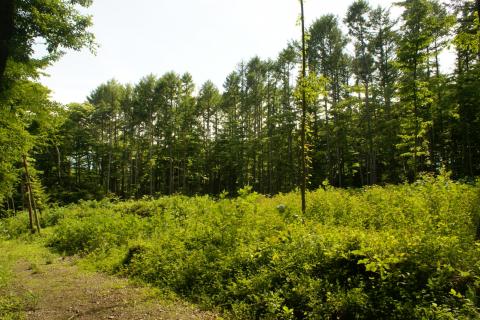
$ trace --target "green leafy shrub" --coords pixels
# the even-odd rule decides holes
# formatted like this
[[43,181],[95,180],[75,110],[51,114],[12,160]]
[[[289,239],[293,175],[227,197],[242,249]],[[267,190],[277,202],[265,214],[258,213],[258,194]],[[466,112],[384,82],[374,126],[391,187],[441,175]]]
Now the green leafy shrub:
[[58,223],[56,230],[49,240],[49,244],[57,250],[68,254],[72,254],[80,252],[85,253],[89,253],[98,250],[103,251],[126,244],[132,238],[136,238],[142,228],[143,222],[135,216],[125,215],[109,209],[97,208],[84,208],[84,211],[77,215],[67,216]]
[[347,190],[329,188],[309,192],[307,213],[302,217],[298,193],[283,194],[270,198],[243,189],[237,199],[174,196],[157,199],[114,203],[89,201],[65,208],[57,208],[47,224],[58,222],[49,240],[50,246],[70,254],[85,253],[89,261],[102,270],[130,276],[176,292],[204,305],[220,307],[235,318],[250,319],[474,319],[480,317],[480,243],[478,239],[480,208],[480,186],[457,183],[442,177],[426,177],[414,184]]

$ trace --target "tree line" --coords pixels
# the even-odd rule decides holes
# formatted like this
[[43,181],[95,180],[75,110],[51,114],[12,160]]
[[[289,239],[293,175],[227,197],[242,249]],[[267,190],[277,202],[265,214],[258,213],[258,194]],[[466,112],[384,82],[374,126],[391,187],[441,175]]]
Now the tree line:
[[[307,28],[306,55],[306,77],[301,81],[302,45],[293,41],[274,59],[263,60],[257,57],[241,63],[227,76],[221,90],[208,80],[197,89],[191,75],[169,72],[161,76],[147,75],[135,84],[122,84],[114,80],[100,85],[89,96],[86,102],[48,108],[50,131],[45,134],[45,143],[31,147],[30,154],[40,180],[54,199],[66,202],[112,195],[124,198],[173,194],[236,194],[237,190],[247,185],[264,195],[292,191],[302,183],[302,149],[307,155],[308,189],[328,184],[341,187],[352,187],[413,181],[422,173],[449,170],[456,179],[470,179],[480,174],[480,2],[471,0],[453,1],[445,5],[436,0],[405,0],[397,3],[402,9],[401,17],[395,19],[387,8],[373,8],[364,0],[355,0],[342,18],[329,14],[321,16]],[[454,48],[456,54],[455,69],[449,73],[442,72],[441,53],[448,47]],[[302,101],[306,101],[306,143],[301,140]]]

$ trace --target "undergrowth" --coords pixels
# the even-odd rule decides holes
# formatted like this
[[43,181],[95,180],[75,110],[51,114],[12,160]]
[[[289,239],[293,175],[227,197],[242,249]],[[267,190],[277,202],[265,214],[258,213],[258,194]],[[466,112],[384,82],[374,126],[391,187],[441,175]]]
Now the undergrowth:
[[[62,253],[81,255],[98,270],[132,277],[172,291],[193,301],[209,307],[221,308],[227,315],[241,319],[480,319],[480,244],[478,237],[480,210],[480,185],[470,185],[453,182],[443,177],[426,177],[415,184],[346,190],[327,187],[309,193],[306,215],[301,214],[298,193],[283,194],[269,198],[244,189],[236,199],[174,196],[150,200],[119,202],[89,201],[67,207],[51,209],[41,221],[45,226],[56,225],[48,238],[49,246]],[[16,237],[26,218],[18,216],[0,222],[0,232],[5,237]]]

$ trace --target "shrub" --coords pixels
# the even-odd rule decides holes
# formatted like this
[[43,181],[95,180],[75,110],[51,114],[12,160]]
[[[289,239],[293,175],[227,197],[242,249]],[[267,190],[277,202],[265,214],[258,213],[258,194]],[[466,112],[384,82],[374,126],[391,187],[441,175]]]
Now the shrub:
[[480,243],[478,237],[480,202],[480,186],[457,183],[442,177],[435,178],[427,176],[413,185],[370,187],[357,190],[321,189],[309,193],[307,213],[302,217],[297,193],[283,194],[270,198],[243,189],[237,199],[174,196],[151,200],[120,202],[87,202],[56,211],[48,221],[58,223],[49,241],[54,248],[71,254],[83,252],[103,270],[131,276],[170,290],[207,306],[218,306],[235,317],[249,319],[464,319],[479,318],[480,270]]

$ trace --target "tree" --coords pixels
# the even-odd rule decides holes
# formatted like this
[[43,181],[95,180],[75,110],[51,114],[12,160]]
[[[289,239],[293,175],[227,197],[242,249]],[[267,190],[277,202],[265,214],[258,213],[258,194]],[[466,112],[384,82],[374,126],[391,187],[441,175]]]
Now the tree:
[[309,30],[310,38],[308,42],[307,51],[309,71],[327,79],[327,94],[323,96],[323,101],[318,101],[314,111],[320,113],[323,108],[322,115],[315,117],[322,122],[319,126],[319,136],[315,146],[324,145],[324,150],[321,154],[323,162],[319,165],[323,166],[323,170],[314,167],[314,172],[321,171],[325,172],[325,178],[335,185],[343,186],[345,174],[345,155],[348,144],[346,135],[348,131],[340,127],[344,113],[344,108],[339,104],[347,94],[348,81],[350,77],[349,69],[350,58],[345,51],[348,42],[339,25],[337,18],[332,15],[325,15],[314,21]]
[[[8,64],[22,63],[36,67],[40,67],[52,62],[60,57],[63,49],[71,49],[78,50],[86,46],[93,50],[95,46],[93,34],[86,30],[92,25],[90,16],[82,15],[75,6],[87,7],[91,4],[92,0],[56,0],[52,1],[40,0],[36,1],[22,0],[5,0],[0,15],[0,91],[5,89],[6,81],[14,81],[12,74],[7,72]],[[32,58],[34,45],[40,38],[45,44],[48,55],[40,60]]]
[[[151,190],[155,190],[160,189],[160,193],[171,194],[175,193],[179,184],[179,163],[178,146],[179,130],[180,100],[182,89],[182,81],[180,75],[173,72],[168,72],[159,78],[155,91],[155,97],[154,104],[156,116],[152,122],[155,124],[152,138],[153,143],[152,147],[154,151],[153,157],[149,157],[154,169],[153,174],[150,178],[151,183]],[[160,187],[161,183],[164,186]],[[152,196],[154,191],[151,191]]]
[[[306,207],[305,191],[309,188],[317,188],[326,182],[339,187],[355,187],[377,183],[395,183],[415,179],[421,171],[436,172],[444,166],[452,170],[455,177],[470,177],[480,174],[480,112],[478,107],[480,70],[478,0],[453,1],[451,7],[457,18],[455,23],[449,10],[436,0],[403,0],[398,4],[405,9],[400,20],[393,20],[389,11],[380,7],[371,9],[366,0],[355,0],[349,8],[342,25],[334,15],[323,15],[307,27],[301,11],[302,41],[292,42],[274,59],[262,60],[258,56],[241,63],[225,80],[222,92],[210,81],[203,84],[197,94],[191,75],[169,72],[160,77],[148,75],[135,84],[123,85],[113,81],[100,85],[89,97],[89,103],[72,105],[65,108],[48,101],[48,90],[34,82],[40,67],[51,61],[64,45],[59,41],[58,49],[41,61],[21,59],[21,55],[9,57],[0,102],[0,198],[8,208],[18,207],[22,156],[29,158],[31,177],[35,173],[49,189],[55,191],[55,198],[65,202],[75,201],[81,198],[100,198],[109,193],[125,198],[177,193],[217,195],[225,190],[232,194],[248,184],[255,191],[267,194],[290,191],[298,186],[302,189],[302,208]],[[457,52],[456,71],[451,74],[442,74],[440,53],[452,40]],[[64,5],[69,8],[87,2],[69,1],[24,0],[17,3],[33,8],[41,4],[58,8]]]
[[201,145],[201,139],[200,124],[196,102],[194,95],[195,86],[191,75],[187,73],[181,76],[181,89],[179,99],[179,105],[177,118],[178,138],[177,137],[178,144],[177,148],[179,156],[179,181],[180,189],[183,194],[192,194],[197,193],[201,184],[201,160],[199,156],[202,152]]
[[103,151],[98,155],[101,157],[100,164],[100,183],[105,187],[105,193],[116,193],[119,189],[120,176],[115,167],[120,164],[121,159],[120,140],[121,142],[120,131],[122,126],[121,113],[121,106],[125,93],[125,87],[115,80],[110,80],[105,84],[101,85],[95,89],[87,99],[89,103],[96,107],[91,120],[99,122],[97,135],[100,139],[99,147]]
[[428,134],[430,142],[429,148],[432,170],[439,172],[442,167],[447,167],[449,163],[446,161],[451,137],[448,128],[448,123],[452,121],[452,116],[454,112],[453,104],[446,101],[449,88],[449,80],[447,76],[441,72],[440,65],[440,54],[451,41],[451,30],[455,22],[455,17],[449,13],[446,7],[438,2],[435,1],[431,3],[432,9],[432,16],[430,20],[431,25],[432,39],[431,45],[428,49],[429,57],[429,61],[427,67],[427,80],[430,85],[430,89],[432,93],[432,103],[430,108],[431,116],[431,124]]
[[203,162],[204,166],[204,183],[207,190],[212,193],[218,193],[218,180],[219,164],[215,152],[215,146],[219,137],[220,125],[220,112],[221,96],[219,91],[212,81],[207,81],[201,86],[197,102],[201,120],[201,127],[204,156]]
[[20,69],[16,69],[17,79],[8,89],[3,91],[3,95],[0,99],[0,116],[2,119],[1,128],[4,133],[1,138],[2,140],[2,147],[6,149],[0,160],[0,167],[6,169],[5,175],[11,178],[4,181],[11,189],[19,177],[14,170],[9,170],[6,168],[14,168],[21,161],[23,156],[30,152],[34,146],[42,144],[47,140],[48,128],[50,127],[49,122],[53,116],[55,105],[48,100],[49,90],[40,84],[30,81],[27,75]]
[[377,170],[377,176],[382,181],[399,182],[400,170],[397,148],[396,146],[400,143],[399,138],[399,126],[398,119],[400,115],[395,105],[396,89],[398,74],[396,50],[397,51],[398,34],[395,29],[396,22],[392,19],[389,10],[378,7],[371,11],[369,20],[371,25],[370,44],[370,49],[373,60],[373,66],[372,79],[373,83],[372,92],[373,103],[377,104],[376,129],[375,137],[378,143]]
[[402,16],[401,36],[398,49],[398,61],[401,74],[399,86],[400,101],[403,109],[403,116],[401,122],[401,135],[402,142],[398,145],[402,151],[402,156],[406,159],[411,171],[407,172],[411,179],[416,179],[419,172],[425,168],[429,154],[429,142],[427,133],[431,124],[429,114],[432,101],[432,93],[429,86],[427,75],[429,56],[429,48],[433,42],[432,27],[432,3],[428,0],[406,0],[399,3],[404,9]]
[[454,96],[453,100],[458,106],[458,120],[452,128],[453,138],[455,142],[452,149],[453,157],[453,165],[454,171],[461,177],[472,177],[480,174],[480,142],[478,138],[480,133],[480,109],[478,104],[479,96],[478,90],[480,75],[480,5],[479,1],[465,0],[453,2],[453,7],[457,16],[456,33],[454,39],[454,43],[457,55],[456,62]]
[[132,183],[136,191],[135,195],[146,194],[153,195],[154,189],[154,184],[153,180],[155,160],[154,159],[154,146],[155,130],[154,125],[157,121],[156,102],[156,89],[158,78],[151,74],[144,77],[135,85],[133,93],[133,105],[134,121],[136,141],[136,148],[134,156],[134,165]]
[[280,108],[278,116],[278,128],[279,142],[275,145],[275,149],[278,153],[278,162],[276,175],[278,187],[277,191],[285,192],[292,189],[296,185],[298,168],[298,159],[295,155],[298,148],[295,136],[295,132],[297,119],[293,96],[294,88],[293,80],[297,77],[294,73],[295,64],[297,63],[298,51],[293,44],[289,44],[279,55],[277,59],[277,67],[279,86],[278,91]]
[[239,73],[235,71],[227,76],[223,87],[224,91],[222,97],[221,108],[224,116],[224,120],[222,125],[217,147],[220,152],[216,157],[219,157],[222,164],[219,174],[221,181],[221,189],[233,194],[240,188],[243,187],[240,180],[242,176],[242,156],[241,147],[242,143],[241,130],[240,108],[241,94],[241,79]]
[[363,113],[362,117],[367,121],[361,121],[360,124],[366,123],[365,133],[367,142],[366,169],[367,177],[366,184],[375,184],[377,181],[377,151],[374,144],[374,116],[376,112],[375,106],[371,101],[371,87],[372,83],[373,59],[370,42],[371,38],[370,22],[369,17],[371,9],[365,0],[357,0],[349,7],[345,21],[349,29],[349,34],[354,38],[355,54],[353,70],[357,78],[357,82],[362,85],[362,99],[364,103]]
[[0,11],[0,88],[2,88],[4,80],[3,79],[7,61],[11,53],[10,47],[10,43],[13,37],[14,33],[15,0],[4,0],[3,3],[3,7]]
[[301,127],[301,149],[302,147],[301,156],[302,157],[301,164],[301,193],[302,213],[305,213],[306,209],[306,198],[307,170],[307,166],[306,131],[306,127],[307,107],[305,82],[306,76],[306,49],[305,26],[304,11],[303,0],[300,0],[301,8],[301,17],[302,39],[302,74],[301,78],[302,104]]
[[[2,179],[0,197],[11,196],[21,177],[18,168],[23,158],[27,158],[28,154],[32,152],[33,148],[49,141],[48,134],[49,120],[56,116],[53,106],[48,97],[49,90],[36,82],[40,70],[57,59],[62,53],[63,47],[77,50],[85,46],[94,49],[93,35],[86,30],[91,24],[90,17],[82,15],[76,8],[76,4],[87,8],[91,1],[83,0],[64,1],[60,0],[48,1],[7,0],[2,2],[2,9],[0,13],[0,116],[3,121],[0,128],[2,145],[5,155],[0,157],[0,175]],[[40,59],[33,58],[33,47],[36,41],[43,41],[46,47],[48,55]],[[14,146],[7,149],[3,146]]]

